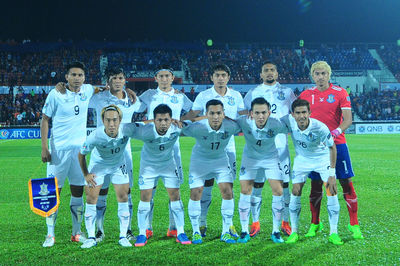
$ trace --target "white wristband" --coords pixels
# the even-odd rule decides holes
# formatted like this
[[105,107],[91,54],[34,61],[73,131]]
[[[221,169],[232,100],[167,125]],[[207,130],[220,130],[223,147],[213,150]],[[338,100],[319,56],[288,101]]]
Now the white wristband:
[[335,176],[336,170],[335,168],[330,168],[329,171],[329,176]]
[[340,131],[339,132],[339,134],[342,134],[342,130],[339,126],[336,130]]

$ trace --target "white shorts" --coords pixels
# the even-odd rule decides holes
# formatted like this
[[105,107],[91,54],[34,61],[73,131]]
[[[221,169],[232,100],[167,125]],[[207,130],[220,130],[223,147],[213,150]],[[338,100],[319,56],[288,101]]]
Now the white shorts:
[[180,147],[179,136],[178,138],[174,145],[173,150],[174,155],[174,159],[178,173],[180,179],[183,184],[184,177],[183,179],[183,171],[181,157]]
[[[231,173],[234,181],[236,178],[236,152],[234,136],[231,136],[231,137],[225,150],[228,157],[229,164],[231,169]],[[210,180],[215,178],[212,175],[205,180]]]
[[239,180],[253,180],[257,183],[264,183],[266,179],[282,180],[282,176],[281,172],[279,168],[279,161],[278,157],[270,158],[266,160],[259,160],[250,158],[242,155],[242,160],[240,172]]
[[280,167],[283,182],[286,183],[290,181],[291,177],[291,171],[290,156],[288,146],[287,146],[283,148],[278,148],[279,160],[279,169]]
[[[126,169],[126,165],[124,164],[121,165],[117,167],[104,168],[104,165],[100,165],[98,164],[96,165],[90,166],[88,170],[89,172],[95,174],[96,176],[95,180],[97,184],[97,186],[102,185],[103,185],[104,181],[107,180],[113,184],[128,184],[129,182],[129,176]],[[86,181],[85,179],[85,185],[88,185]]]
[[294,160],[293,173],[293,177],[292,182],[293,184],[298,183],[305,183],[309,174],[313,171],[319,173],[323,182],[327,182],[329,175],[330,162],[329,157],[323,157],[316,159],[312,159],[301,156],[296,156]]
[[79,163],[78,158],[78,154],[81,148],[77,147],[72,149],[66,150],[61,150],[57,151],[50,148],[51,162],[47,164],[47,177],[56,177],[58,182],[58,187],[62,188],[64,184],[66,178],[68,178],[70,185],[80,186],[84,186],[85,180],[81,169]]
[[140,190],[149,189],[154,188],[157,184],[160,177],[163,181],[165,188],[179,188],[181,183],[180,177],[179,179],[178,174],[176,167],[175,162],[172,157],[168,162],[160,164],[158,163],[153,163],[145,162],[141,161],[139,177],[138,181]]
[[[129,140],[128,143],[126,146],[124,153],[125,164],[127,173],[129,178],[129,183],[131,189],[133,185],[133,166],[131,148],[131,144]],[[111,181],[109,177],[110,176],[105,176],[103,184],[102,189],[107,189],[109,186]]]
[[229,165],[228,158],[227,156],[220,159],[209,160],[205,160],[191,159],[189,173],[189,185],[190,189],[204,186],[204,181],[209,179],[216,178],[217,184],[226,182],[231,184],[234,181],[230,166]]

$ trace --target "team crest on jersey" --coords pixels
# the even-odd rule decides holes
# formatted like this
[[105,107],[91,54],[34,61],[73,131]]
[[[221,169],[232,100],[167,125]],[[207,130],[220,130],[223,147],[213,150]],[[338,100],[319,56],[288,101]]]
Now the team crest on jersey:
[[87,99],[87,97],[85,93],[79,93],[80,99],[82,101],[86,101]]
[[266,134],[268,136],[266,137],[272,138],[274,135],[274,131],[271,129],[269,129]]
[[228,99],[228,104],[231,106],[235,105],[235,99],[234,98],[229,96]]
[[280,91],[279,90],[277,99],[281,100],[281,101],[285,100],[285,97],[284,92]]
[[189,181],[188,179],[189,184],[192,184],[193,182],[193,175],[189,175]]
[[332,103],[335,102],[334,96],[335,95],[332,94],[328,95],[327,101],[328,103]]
[[311,132],[307,135],[306,139],[307,137],[307,140],[311,142],[315,141],[317,137]]
[[244,175],[246,171],[245,172],[245,167],[241,167],[240,171],[240,175]]
[[174,104],[178,103],[178,99],[177,96],[171,96],[171,100],[170,98],[171,103],[175,103]]
[[221,137],[222,140],[224,140],[228,138],[229,138],[229,133],[228,132],[224,132]]

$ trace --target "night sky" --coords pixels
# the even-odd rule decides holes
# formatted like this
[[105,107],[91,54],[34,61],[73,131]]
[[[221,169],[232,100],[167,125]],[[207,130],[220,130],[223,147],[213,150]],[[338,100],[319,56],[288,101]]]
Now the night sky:
[[50,1],[34,1],[2,1],[0,40],[12,39],[21,40],[27,38],[44,41],[53,41],[59,38],[66,40],[123,40],[142,41],[146,40],[191,41],[213,39],[214,43],[233,42],[292,42],[303,39],[307,42],[396,42],[400,37],[400,0],[232,0],[196,1],[192,0],[180,1],[133,0],[129,1]]

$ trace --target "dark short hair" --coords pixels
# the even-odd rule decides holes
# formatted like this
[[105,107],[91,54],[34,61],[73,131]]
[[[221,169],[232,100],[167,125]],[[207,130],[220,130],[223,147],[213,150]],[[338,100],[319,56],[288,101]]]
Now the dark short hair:
[[231,75],[231,71],[229,67],[225,64],[218,64],[213,66],[210,73],[211,73],[211,77],[216,71],[225,71],[229,76]]
[[73,62],[66,65],[66,73],[68,74],[71,69],[74,68],[78,68],[83,70],[84,73],[85,71],[85,66],[82,62],[76,61]]
[[262,97],[257,97],[259,98],[255,98],[251,103],[251,110],[253,110],[253,106],[257,104],[262,105],[266,104],[268,107],[269,110],[271,107],[270,103],[264,98]]
[[210,106],[214,106],[219,105],[223,106],[221,107],[224,108],[224,106],[222,102],[220,100],[212,99],[213,100],[209,100],[206,104],[206,111],[208,111],[209,107]]
[[264,65],[269,64],[271,64],[275,66],[275,67],[277,71],[277,64],[275,62],[271,61],[267,61],[269,60],[266,61],[265,60],[261,66],[261,69]]
[[310,103],[307,101],[303,99],[297,99],[292,103],[291,108],[293,113],[296,107],[306,106],[309,112],[311,110],[310,107]]
[[107,82],[111,76],[116,76],[114,75],[123,74],[125,78],[126,76],[126,75],[123,69],[124,68],[116,67],[109,67],[111,68],[107,68],[105,72],[105,75],[107,79]]
[[174,75],[173,70],[173,68],[168,65],[164,64],[163,65],[159,65],[154,75],[156,76],[161,70],[165,70],[170,72],[173,76]]
[[155,120],[157,114],[164,114],[168,113],[172,119],[172,111],[170,107],[168,105],[164,104],[162,104],[158,105],[153,111],[153,115]]

